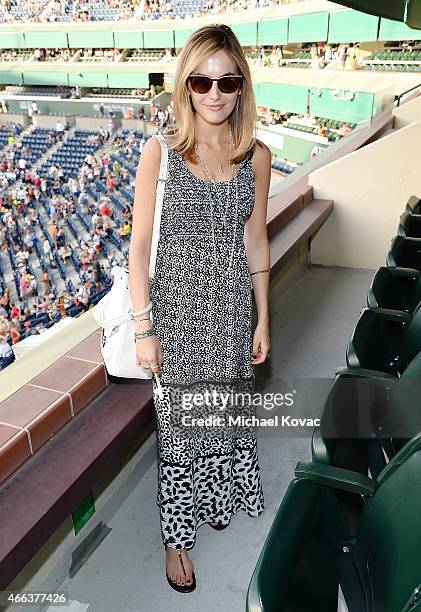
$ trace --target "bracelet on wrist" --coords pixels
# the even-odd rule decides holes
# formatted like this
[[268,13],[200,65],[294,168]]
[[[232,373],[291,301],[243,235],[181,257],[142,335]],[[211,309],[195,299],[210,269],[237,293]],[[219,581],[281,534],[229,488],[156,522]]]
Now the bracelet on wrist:
[[270,270],[268,269],[264,269],[266,270],[259,270],[252,273],[249,275],[251,276],[255,274],[261,273],[264,272],[270,272]]
[[148,305],[142,310],[135,312],[133,312],[131,313],[132,317],[136,316],[140,316],[145,314],[151,310],[152,306],[152,302],[150,301]]
[[150,334],[149,336],[135,337],[134,340],[136,342],[139,340],[143,339],[147,337],[151,337],[155,335],[156,334]]
[[134,333],[134,338],[135,342],[136,340],[151,336],[156,335],[154,328],[153,327],[147,330],[138,332],[136,330]]

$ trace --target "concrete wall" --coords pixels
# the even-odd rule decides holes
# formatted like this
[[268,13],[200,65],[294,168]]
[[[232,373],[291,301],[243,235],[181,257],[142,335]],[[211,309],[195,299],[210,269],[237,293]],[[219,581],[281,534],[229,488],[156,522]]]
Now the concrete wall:
[[421,96],[420,96],[396,108],[393,113],[395,118],[393,127],[396,129],[399,129],[408,125],[416,121],[421,120]]
[[334,210],[312,242],[311,255],[311,262],[315,264],[374,269],[384,264],[386,255],[392,239],[396,234],[398,222],[406,201],[413,194],[421,196],[421,121],[417,121],[324,167],[313,172],[309,177],[309,185],[313,186],[315,198],[334,199]]
[[28,115],[19,113],[0,113],[0,126],[10,122],[13,122],[25,127],[29,124],[30,121]]
[[35,114],[32,118],[32,124],[36,127],[52,129],[55,129],[57,121],[60,120],[63,124],[66,120],[71,127],[75,124],[75,116],[55,116],[44,114]]

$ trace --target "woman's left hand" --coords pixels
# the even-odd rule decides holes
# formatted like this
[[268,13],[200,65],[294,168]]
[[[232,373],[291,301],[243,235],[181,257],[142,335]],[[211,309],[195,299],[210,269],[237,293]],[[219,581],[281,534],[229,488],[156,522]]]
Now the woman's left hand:
[[269,332],[269,323],[258,323],[254,332],[252,353],[251,360],[251,364],[256,365],[262,363],[265,361],[269,354],[270,345]]

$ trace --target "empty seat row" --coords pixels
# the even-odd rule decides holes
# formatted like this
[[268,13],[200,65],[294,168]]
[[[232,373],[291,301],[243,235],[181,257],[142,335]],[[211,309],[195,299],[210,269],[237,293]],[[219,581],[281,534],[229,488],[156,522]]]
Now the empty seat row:
[[367,293],[367,308],[362,309],[346,349],[346,366],[338,368],[321,410],[319,424],[314,429],[311,448],[312,462],[296,464],[295,476],[284,497],[260,555],[249,585],[246,609],[250,612],[303,612],[310,610],[361,612],[407,612],[421,609],[419,562],[419,547],[421,540],[421,524],[418,517],[421,497],[421,238],[418,234],[421,215],[421,200],[413,195],[407,203],[398,225],[398,232],[386,257],[386,265],[377,270]]

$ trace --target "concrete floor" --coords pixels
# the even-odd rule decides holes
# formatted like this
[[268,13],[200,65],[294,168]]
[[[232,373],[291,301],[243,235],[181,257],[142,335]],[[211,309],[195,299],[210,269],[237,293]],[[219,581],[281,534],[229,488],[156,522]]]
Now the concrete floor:
[[[165,553],[161,540],[158,510],[156,504],[157,469],[155,431],[149,438],[139,455],[135,482],[131,493],[106,524],[111,531],[74,577],[58,587],[69,592],[71,603],[70,612],[109,612],[121,611],[182,612],[213,612],[217,611],[244,612],[247,588],[260,551],[286,488],[292,478],[297,461],[310,459],[310,437],[266,436],[258,429],[259,459],[266,509],[259,518],[251,518],[241,511],[233,517],[228,529],[218,533],[205,524],[198,530],[196,544],[190,553],[195,569],[198,588],[191,594],[179,594],[168,586],[165,575]],[[321,380],[333,377],[336,367],[345,363],[345,348],[360,311],[366,304],[366,295],[374,270],[316,267],[308,267],[274,303],[271,315],[271,365],[266,370],[273,378],[286,380],[315,378]]]

